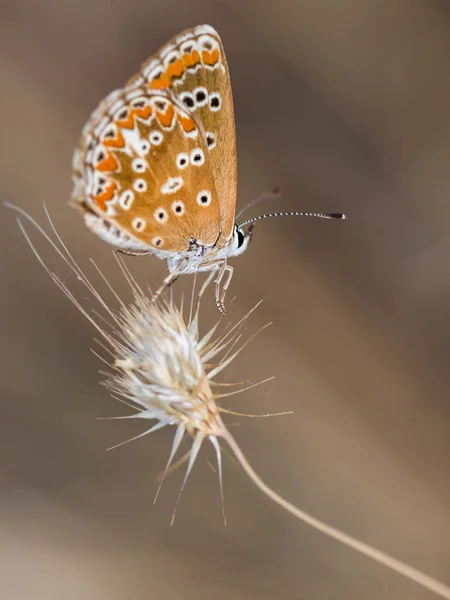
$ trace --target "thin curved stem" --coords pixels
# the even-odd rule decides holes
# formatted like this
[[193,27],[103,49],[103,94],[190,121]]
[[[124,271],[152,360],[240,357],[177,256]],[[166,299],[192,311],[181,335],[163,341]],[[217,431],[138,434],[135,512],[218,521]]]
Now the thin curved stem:
[[440,596],[445,599],[450,600],[450,587],[406,564],[386,554],[321,521],[298,508],[282,497],[268,486],[253,469],[233,437],[228,431],[224,430],[222,436],[229,446],[244,470],[258,488],[273,501],[295,517],[332,538],[362,554],[367,556]]

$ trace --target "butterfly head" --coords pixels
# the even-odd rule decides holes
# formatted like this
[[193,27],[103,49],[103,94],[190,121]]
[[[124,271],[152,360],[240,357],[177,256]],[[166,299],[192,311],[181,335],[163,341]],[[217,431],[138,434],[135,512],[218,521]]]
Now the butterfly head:
[[234,226],[232,239],[230,245],[228,249],[228,257],[238,256],[245,252],[251,240],[253,232],[254,227],[254,223],[250,223],[249,227],[245,231],[240,225],[236,224]]

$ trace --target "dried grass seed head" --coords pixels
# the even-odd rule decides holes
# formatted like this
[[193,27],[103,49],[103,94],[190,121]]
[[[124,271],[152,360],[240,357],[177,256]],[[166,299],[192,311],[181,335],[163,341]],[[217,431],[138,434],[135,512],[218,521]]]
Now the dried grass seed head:
[[[147,297],[139,295],[131,306],[122,310],[122,337],[126,342],[116,346],[117,359],[115,365],[118,369],[108,382],[108,387],[141,408],[138,417],[158,420],[166,425],[184,425],[188,433],[193,436],[199,431],[205,436],[221,434],[223,426],[209,380],[206,362],[213,359],[223,348],[223,344],[210,341],[216,326],[200,339],[198,328],[198,308],[192,320],[186,322],[180,310],[172,303],[155,303]],[[233,341],[232,335],[228,343]]]

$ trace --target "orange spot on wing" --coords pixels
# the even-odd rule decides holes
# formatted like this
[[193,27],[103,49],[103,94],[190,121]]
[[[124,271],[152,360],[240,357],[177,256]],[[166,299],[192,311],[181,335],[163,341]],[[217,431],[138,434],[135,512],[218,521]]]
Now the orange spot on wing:
[[117,120],[115,121],[118,126],[123,128],[132,129],[134,126],[134,111],[130,110],[126,119],[124,120]]
[[114,171],[119,167],[118,163],[116,159],[113,155],[112,153],[106,152],[106,156],[104,160],[102,162],[97,165],[96,169],[103,172]]
[[112,199],[115,189],[118,185],[114,182],[110,182],[103,193],[95,197],[95,201],[98,206],[102,211],[106,211],[107,207],[105,203]]
[[172,104],[169,104],[165,112],[164,113],[160,112],[157,112],[157,117],[162,126],[167,128],[171,126],[174,118],[174,109]]
[[145,120],[147,120],[150,116],[152,114],[152,110],[150,105],[145,105],[144,107],[140,108],[139,107],[135,108],[133,112],[134,112],[136,116]]
[[124,139],[120,131],[118,129],[116,138],[109,138],[107,137],[103,139],[103,144],[104,146],[108,146],[120,148],[124,147],[125,143]]
[[178,119],[181,126],[184,131],[188,133],[194,130],[196,126],[195,127],[195,122],[189,117],[184,117],[182,114],[178,114]]
[[165,88],[170,87],[171,83],[171,80],[169,76],[165,73],[164,73],[159,77],[157,78],[152,80],[149,85],[153,89],[161,89]]
[[197,65],[200,61],[200,56],[197,50],[193,50],[190,54],[184,54],[182,58],[182,60],[186,68],[193,67]]
[[178,119],[181,126],[184,131],[188,133],[194,130],[195,128],[195,122],[189,117],[184,117],[183,115],[179,114],[178,115]]
[[202,59],[205,64],[212,66],[216,64],[219,60],[219,50],[215,48],[212,52],[205,50],[202,51]]
[[184,67],[183,62],[181,59],[177,59],[174,63],[169,64],[168,69],[167,67],[166,75],[170,78],[174,77],[178,78],[182,75],[184,71]]
[[136,116],[141,118],[145,120],[151,115],[152,110],[150,106],[147,105],[143,107],[137,107],[129,111],[127,118],[124,120],[116,120],[116,125],[123,128],[132,129],[134,126]]

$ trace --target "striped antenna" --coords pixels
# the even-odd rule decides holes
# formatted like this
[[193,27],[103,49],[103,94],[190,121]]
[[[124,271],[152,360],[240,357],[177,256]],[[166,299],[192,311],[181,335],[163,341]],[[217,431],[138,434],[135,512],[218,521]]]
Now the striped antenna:
[[278,212],[276,213],[270,213],[261,215],[247,220],[238,225],[238,229],[239,229],[248,224],[253,223],[259,220],[276,217],[292,217],[296,216],[305,217],[312,217],[324,219],[347,219],[346,215],[342,213],[320,213],[298,212]]

